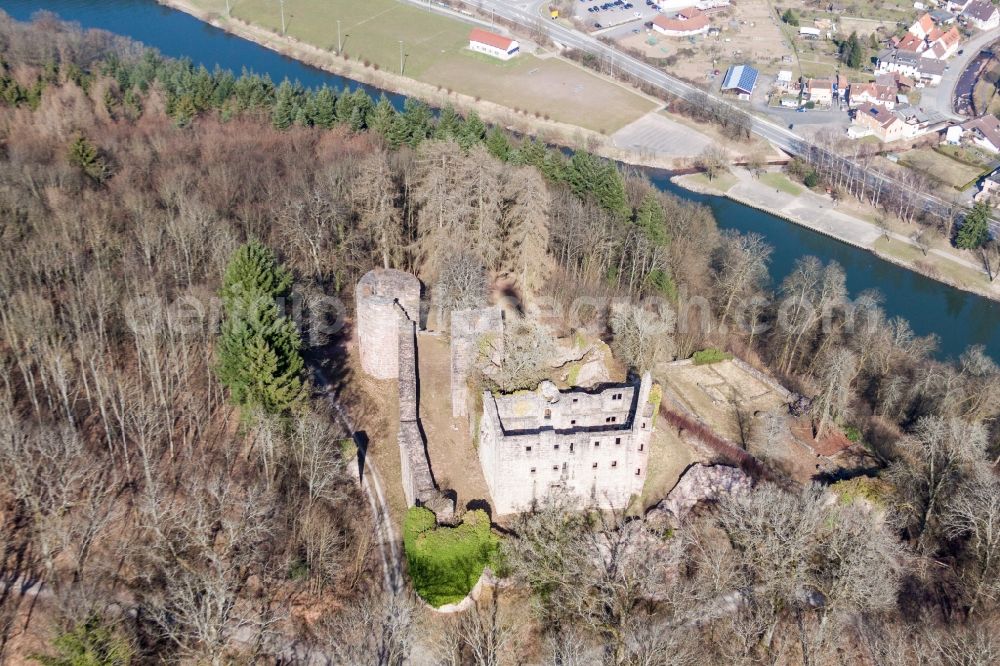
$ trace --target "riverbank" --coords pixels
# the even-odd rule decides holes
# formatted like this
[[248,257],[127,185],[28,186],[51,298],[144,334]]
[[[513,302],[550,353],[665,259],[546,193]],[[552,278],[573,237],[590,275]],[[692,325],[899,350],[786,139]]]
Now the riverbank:
[[[236,17],[226,17],[216,12],[203,9],[190,0],[155,0],[160,4],[185,13],[228,33],[255,43],[277,53],[316,68],[375,88],[420,100],[436,108],[451,106],[464,115],[473,110],[488,124],[498,125],[518,134],[533,136],[544,142],[569,148],[583,150],[633,166],[661,169],[673,169],[689,163],[694,156],[653,156],[616,146],[610,136],[580,126],[538,116],[521,109],[517,109],[454,90],[450,90],[365,64],[346,55],[339,55],[287,35],[282,35]],[[546,58],[556,58],[609,85],[613,85],[649,101],[653,107],[649,114],[662,113],[664,105],[662,101],[647,95],[631,86],[598,74],[558,55],[546,54]],[[470,16],[462,18],[471,24],[489,25]]]
[[881,259],[952,287],[1000,302],[1000,283],[989,281],[981,264],[961,256],[955,250],[938,247],[923,248],[911,237],[893,229],[883,229],[869,221],[848,213],[828,196],[811,191],[788,180],[781,174],[773,171],[757,179],[747,169],[735,168],[711,181],[702,174],[676,175],[670,180],[678,186],[697,193],[725,197],[741,204],[781,218],[875,255]]
[[[573,149],[582,149],[631,166],[670,170],[690,167],[695,155],[658,156],[645,150],[632,150],[616,146],[612,137],[579,126],[534,116],[522,111],[455,91],[451,91],[382,69],[367,66],[363,63],[239,19],[204,10],[189,0],[155,0],[161,4],[183,12],[226,32],[318,69],[386,91],[418,99],[438,108],[450,105],[463,114],[475,110],[483,120],[523,135],[534,136],[545,142]],[[690,176],[672,179],[675,184],[691,191],[721,196],[776,216],[871,253],[886,261],[947,285],[1000,302],[1000,285],[989,282],[981,268],[940,248],[930,249],[926,254],[914,241],[903,234],[891,231],[885,233],[872,223],[835,209],[834,201],[807,190],[799,194],[777,191],[772,196],[770,188],[747,176],[746,170],[736,168],[733,173],[744,175],[731,185],[736,189],[715,187],[702,177]],[[717,133],[710,128],[703,133],[708,142],[718,143]],[[642,94],[621,82],[599,76],[608,83]],[[690,120],[682,119],[688,132],[699,132]],[[467,22],[485,24],[474,17],[463,17]],[[663,114],[662,108],[656,108],[649,116]],[[825,209],[825,214],[817,216],[816,211]]]

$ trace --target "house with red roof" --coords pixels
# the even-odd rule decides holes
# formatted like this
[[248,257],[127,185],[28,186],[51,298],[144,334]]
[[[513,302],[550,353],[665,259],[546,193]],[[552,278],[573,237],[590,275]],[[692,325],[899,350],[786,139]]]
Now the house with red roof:
[[681,37],[692,36],[706,33],[709,28],[709,20],[702,11],[692,7],[681,10],[675,18],[667,18],[661,15],[656,16],[652,22],[652,29],[659,33],[671,37]]
[[469,39],[469,46],[470,50],[503,60],[509,60],[517,55],[519,51],[519,42],[498,34],[481,29],[476,28],[471,31]]
[[934,22],[929,13],[924,13],[909,29],[908,33],[915,35],[917,38],[922,39],[928,35],[934,28]]

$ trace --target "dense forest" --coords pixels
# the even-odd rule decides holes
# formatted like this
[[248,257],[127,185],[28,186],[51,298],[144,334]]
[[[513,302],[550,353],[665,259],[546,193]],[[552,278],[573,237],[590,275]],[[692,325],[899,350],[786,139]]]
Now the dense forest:
[[[641,177],[580,151],[570,155],[486,126],[476,116],[410,102],[400,111],[362,91],[312,90],[245,72],[239,76],[166,59],[107,33],[85,32],[44,15],[27,25],[0,19],[0,517],[0,661],[32,658],[50,664],[211,663],[671,664],[749,663],[991,664],[1000,658],[1000,483],[997,476],[1000,369],[977,347],[952,364],[932,359],[934,340],[916,337],[905,322],[885,316],[876,293],[850,300],[841,267],[806,257],[780,285],[768,284],[769,247],[757,236],[719,233],[708,210],[663,194]],[[675,530],[623,516],[572,514],[555,501],[507,526],[500,547],[499,592],[461,616],[433,617],[409,593],[384,590],[373,522],[347,461],[346,433],[316,395],[310,370],[321,366],[340,387],[352,378],[337,357],[341,335],[332,298],[348,301],[356,279],[377,265],[408,269],[421,277],[442,308],[478,302],[489,279],[508,280],[524,303],[553,303],[557,328],[600,327],[621,360],[639,369],[710,346],[738,353],[811,398],[814,431],[852,427],[867,441],[873,466],[852,497],[831,501],[822,480],[803,488],[771,468],[752,494],[725,501]],[[632,301],[629,313],[569,307],[579,297]],[[252,299],[232,287],[249,274],[259,286]],[[262,346],[250,364],[240,349],[251,337]],[[281,381],[248,383],[262,373]]]

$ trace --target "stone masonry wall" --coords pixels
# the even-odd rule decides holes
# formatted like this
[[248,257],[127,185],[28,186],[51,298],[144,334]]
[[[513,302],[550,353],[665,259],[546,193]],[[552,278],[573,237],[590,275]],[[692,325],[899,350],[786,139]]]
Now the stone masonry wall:
[[646,477],[650,438],[654,419],[649,397],[652,380],[647,373],[638,385],[623,384],[603,385],[595,392],[563,391],[554,396],[549,392],[515,396],[495,396],[488,391],[483,394],[484,411],[480,424],[479,456],[497,515],[504,515],[528,510],[553,491],[564,492],[575,498],[577,507],[625,508],[633,495],[641,493]]
[[419,426],[416,345],[416,322],[412,321],[402,307],[397,307],[397,336],[398,342],[397,359],[399,382],[399,418],[398,441],[400,453],[402,483],[408,506],[425,506],[434,512],[439,522],[451,522],[454,515],[454,503],[439,490],[435,483],[426,451],[425,443]]
[[392,379],[398,377],[398,337],[397,314],[400,309],[419,326],[420,284],[416,277],[405,272],[392,269],[375,269],[363,276],[356,286],[356,310],[355,314],[358,342],[362,368],[370,376],[380,379]]
[[486,335],[503,337],[503,325],[500,307],[490,307],[452,311],[450,325],[451,340],[450,344],[451,364],[451,400],[453,417],[466,416],[468,411],[468,384],[469,372],[473,368],[478,357],[480,340]]

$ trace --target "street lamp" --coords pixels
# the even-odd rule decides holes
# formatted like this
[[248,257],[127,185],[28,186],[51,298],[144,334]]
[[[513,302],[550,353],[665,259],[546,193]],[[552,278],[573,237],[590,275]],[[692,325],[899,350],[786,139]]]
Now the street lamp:
[[401,40],[399,41],[400,55],[400,74],[403,75],[404,62],[403,45],[403,41]]
[[286,34],[286,26],[284,10],[284,0],[279,0],[281,18],[282,34]]
[[338,53],[339,55],[342,51],[341,28],[341,20],[336,21],[337,25],[338,47]]

